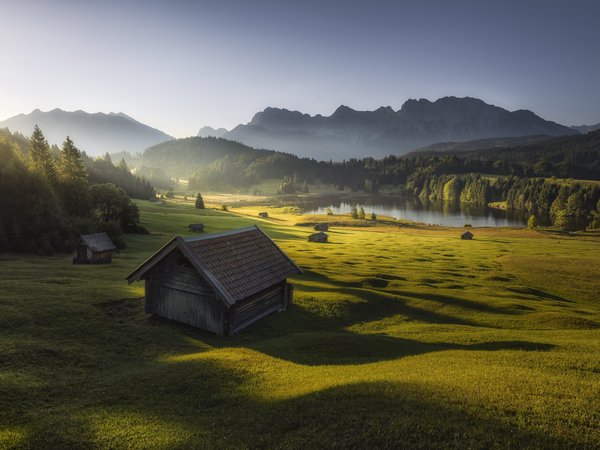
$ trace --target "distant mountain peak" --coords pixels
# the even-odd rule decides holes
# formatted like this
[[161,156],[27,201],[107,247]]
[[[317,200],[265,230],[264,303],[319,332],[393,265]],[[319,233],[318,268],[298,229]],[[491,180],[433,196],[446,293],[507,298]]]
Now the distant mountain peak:
[[47,112],[36,109],[29,114],[20,114],[0,122],[0,127],[6,127],[15,132],[19,132],[26,136],[30,135],[35,125],[39,126],[50,144],[61,145],[66,136],[70,136],[78,147],[91,155],[101,155],[107,152],[115,153],[123,151],[140,152],[153,145],[172,139],[172,137],[158,130],[139,122],[123,113],[88,113],[82,110],[72,111],[64,111],[58,107]]
[[389,113],[393,113],[395,112],[393,108],[390,106],[381,106],[374,111],[376,112]]
[[345,105],[340,105],[334,112],[332,115],[337,115],[346,113],[351,112],[355,112],[355,110]]
[[201,128],[200,129],[197,135],[199,137],[215,137],[219,138],[223,136],[224,134],[228,132],[228,130],[224,128],[220,128],[216,129],[212,127],[209,126],[205,126]]

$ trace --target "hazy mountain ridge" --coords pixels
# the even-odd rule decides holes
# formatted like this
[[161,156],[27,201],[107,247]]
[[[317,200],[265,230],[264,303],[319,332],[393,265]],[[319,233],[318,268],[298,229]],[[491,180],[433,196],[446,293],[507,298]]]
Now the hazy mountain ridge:
[[571,128],[577,131],[582,134],[584,134],[598,130],[600,130],[600,123],[593,125],[589,125],[571,126]]
[[13,131],[28,136],[32,133],[35,123],[41,128],[50,144],[61,145],[66,136],[70,136],[78,147],[90,155],[100,155],[107,152],[114,153],[123,151],[134,152],[140,152],[153,145],[173,139],[174,138],[161,131],[144,124],[123,113],[90,113],[80,110],[71,112],[58,109],[44,112],[37,109],[28,114],[20,114],[0,122],[0,127],[6,127]]
[[509,111],[474,98],[445,97],[432,102],[425,99],[406,101],[398,112],[389,107],[381,107],[373,111],[357,111],[342,104],[331,116],[304,114],[300,112],[270,107],[256,114],[248,124],[237,126],[222,137],[257,147],[274,149],[323,160],[370,156],[379,157],[389,154],[400,155],[414,149],[435,143],[453,141],[459,142],[480,139],[541,135],[554,136],[576,134],[577,130],[546,120],[527,110]]
[[197,134],[198,137],[212,137],[219,138],[224,136],[228,131],[227,129],[223,128],[218,128],[216,129],[212,127],[208,126],[201,127]]
[[505,139],[506,146],[494,140],[487,140],[463,143],[459,147],[448,150],[413,153],[397,157],[385,157],[374,164],[371,158],[334,163],[299,157],[292,154],[275,151],[255,149],[239,143],[221,138],[210,138],[193,137],[169,141],[153,147],[133,158],[130,165],[136,167],[136,174],[142,176],[161,189],[172,188],[174,178],[187,179],[189,190],[205,190],[245,188],[269,179],[283,180],[287,177],[301,184],[319,181],[336,186],[344,186],[357,191],[373,192],[373,186],[404,185],[412,175],[418,172],[426,176],[477,173],[522,177],[550,177],[586,179],[600,179],[600,130],[583,135],[574,135],[549,138],[539,136],[527,139]]
[[138,168],[159,168],[172,176],[189,176],[199,168],[225,158],[245,158],[249,161],[258,157],[266,157],[280,153],[269,150],[259,150],[237,142],[229,141],[223,138],[207,137],[190,137],[177,139],[161,143],[149,148],[142,154],[132,159],[131,164]]
[[539,176],[548,176],[555,175],[563,178],[576,177],[593,180],[600,179],[600,129],[583,135],[579,134],[575,135],[554,137],[534,137],[517,140],[512,144],[492,146],[487,145],[477,145],[477,143],[490,144],[486,141],[477,141],[454,144],[453,143],[432,145],[420,151],[408,153],[405,157],[410,158],[419,156],[426,157],[444,157],[451,155],[465,160],[478,161],[491,161],[496,164],[502,161],[508,166],[516,164],[534,167],[539,163],[542,169],[549,164],[554,165],[555,169],[553,173],[537,174]]
[[459,153],[479,150],[480,151],[491,150],[501,148],[512,148],[518,146],[527,146],[542,141],[550,139],[547,135],[538,135],[536,136],[514,137],[494,138],[480,139],[461,142],[440,142],[416,149],[403,156],[409,157],[427,155],[438,155],[444,153]]

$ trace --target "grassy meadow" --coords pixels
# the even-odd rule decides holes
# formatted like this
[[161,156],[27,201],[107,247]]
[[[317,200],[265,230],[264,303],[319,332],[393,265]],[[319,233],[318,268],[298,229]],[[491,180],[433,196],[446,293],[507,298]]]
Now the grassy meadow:
[[[600,448],[600,235],[566,235],[515,229],[474,229],[474,241],[460,241],[461,229],[411,226],[331,227],[329,244],[306,243],[312,229],[295,223],[333,219],[293,215],[293,210],[246,206],[224,211],[194,209],[191,203],[140,204],[142,223],[152,234],[127,236],[128,249],[119,252],[108,266],[72,266],[70,255],[46,257],[0,255],[0,448],[176,448]],[[143,311],[143,282],[129,286],[124,278],[173,235],[188,235],[187,223],[204,222],[209,233],[258,223],[305,272],[294,279],[294,306],[286,312],[275,314],[231,338],[222,338],[165,320],[147,318]],[[270,219],[257,219],[257,211],[269,210]]]

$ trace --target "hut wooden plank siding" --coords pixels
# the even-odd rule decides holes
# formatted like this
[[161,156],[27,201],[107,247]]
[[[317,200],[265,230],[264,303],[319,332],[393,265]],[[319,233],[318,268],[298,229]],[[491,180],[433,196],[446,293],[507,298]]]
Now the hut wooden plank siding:
[[461,239],[464,240],[470,240],[472,239],[474,235],[469,231],[467,231],[461,235]]
[[82,235],[75,247],[73,258],[73,264],[110,264],[112,261],[112,255],[116,247],[105,232],[88,235]]
[[231,335],[274,312],[286,309],[292,303],[292,287],[286,282],[289,276],[300,274],[301,270],[280,250],[278,246],[257,227],[252,227],[199,237],[188,238],[176,237],[169,242],[128,277],[129,284],[144,278],[146,296],[145,311],[154,314],[222,335]]
[[268,212],[259,212],[259,214],[258,214],[260,218],[267,218],[269,217]]

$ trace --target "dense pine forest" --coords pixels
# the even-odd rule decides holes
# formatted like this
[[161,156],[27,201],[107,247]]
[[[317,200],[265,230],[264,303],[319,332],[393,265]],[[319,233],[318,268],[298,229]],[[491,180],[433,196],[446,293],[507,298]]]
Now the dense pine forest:
[[41,129],[36,126],[29,139],[19,134],[12,134],[6,129],[0,130],[0,190],[2,194],[0,198],[0,251],[46,254],[70,250],[81,234],[104,231],[109,234],[117,246],[124,246],[123,232],[145,232],[139,224],[139,211],[129,197],[148,198],[154,195],[154,190],[149,183],[131,174],[124,161],[115,166],[108,155],[95,160],[84,155],[68,136],[60,148],[49,145]]

